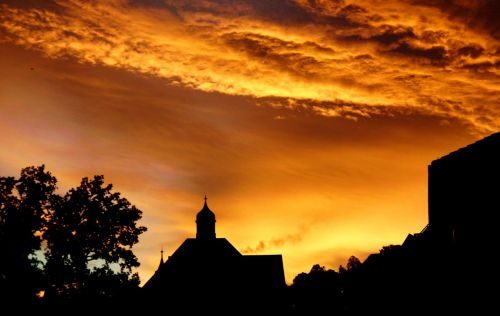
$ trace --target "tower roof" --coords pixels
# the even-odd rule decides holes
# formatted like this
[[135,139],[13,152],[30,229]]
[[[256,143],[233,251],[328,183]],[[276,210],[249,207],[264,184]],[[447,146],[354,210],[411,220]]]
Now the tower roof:
[[196,218],[196,222],[203,221],[214,221],[215,223],[215,214],[209,208],[207,204],[207,198],[205,195],[205,200],[203,208],[198,212]]

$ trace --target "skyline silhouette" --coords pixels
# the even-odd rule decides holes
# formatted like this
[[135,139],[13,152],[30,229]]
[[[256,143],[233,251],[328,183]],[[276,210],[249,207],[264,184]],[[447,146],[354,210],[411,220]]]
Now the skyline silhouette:
[[20,178],[0,177],[0,245],[5,253],[0,267],[0,297],[6,307],[22,304],[39,312],[52,312],[63,306],[88,310],[99,307],[103,311],[118,310],[128,315],[141,308],[153,311],[168,303],[170,311],[180,311],[188,313],[205,312],[231,314],[244,308],[246,313],[260,313],[306,315],[330,312],[340,315],[364,314],[368,312],[392,314],[415,312],[422,313],[432,309],[438,312],[453,313],[469,310],[476,312],[491,311],[496,301],[491,282],[496,268],[470,269],[484,253],[498,244],[495,223],[498,205],[496,180],[500,175],[500,131],[431,162],[428,166],[429,193],[428,224],[418,233],[409,233],[402,244],[386,245],[363,261],[352,255],[345,266],[340,265],[336,271],[315,263],[308,273],[304,272],[297,275],[290,286],[286,285],[282,255],[242,255],[226,238],[216,237],[216,215],[208,206],[206,194],[202,208],[196,215],[196,238],[188,238],[165,261],[162,247],[159,265],[153,276],[140,289],[138,277],[131,268],[140,266],[131,249],[146,228],[135,224],[143,214],[97,175],[92,179],[83,178],[79,187],[70,190],[62,197],[57,192],[57,180],[44,166],[23,168]]
[[[286,284],[315,265],[336,270],[353,256],[362,262],[386,245],[400,245],[410,233],[417,233],[428,224],[428,188],[427,167],[430,162],[500,130],[499,42],[499,1],[392,0],[380,1],[233,0],[179,1],[154,0],[62,1],[3,0],[0,9],[0,175],[18,178],[23,167],[43,165],[58,177],[58,195],[78,186],[83,176],[102,175],[144,214],[137,225],[147,227],[133,250],[141,266],[136,269],[143,285],[157,270],[160,250],[171,255],[187,237],[194,237],[193,210],[199,210],[200,198],[207,193],[211,207],[217,211],[217,235],[225,237],[244,255],[282,254]],[[458,223],[469,222],[465,212],[452,222],[441,222],[444,236],[466,234]],[[472,203],[464,199],[456,208]]]

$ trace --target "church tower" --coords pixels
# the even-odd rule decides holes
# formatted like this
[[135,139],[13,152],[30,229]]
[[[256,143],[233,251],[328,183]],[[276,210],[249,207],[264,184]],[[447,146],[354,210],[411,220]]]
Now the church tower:
[[[208,208],[206,195],[205,202],[202,209],[196,214],[196,238],[187,238],[165,262],[162,255],[160,266],[153,276],[143,285],[144,298],[151,298],[151,303],[162,303],[165,297],[169,297],[169,309],[174,310],[184,310],[186,315],[197,314],[216,314],[230,315],[243,308],[253,314],[260,313],[274,315],[281,315],[288,307],[285,302],[286,286],[281,255],[243,255],[225,238],[216,238],[215,226],[216,220],[215,214]],[[251,307],[248,303],[249,299],[254,302]]]
[[209,240],[216,239],[215,226],[216,218],[215,220],[215,215],[208,207],[207,202],[207,198],[205,195],[205,202],[203,207],[198,213],[196,217],[197,231],[196,238],[200,240]]

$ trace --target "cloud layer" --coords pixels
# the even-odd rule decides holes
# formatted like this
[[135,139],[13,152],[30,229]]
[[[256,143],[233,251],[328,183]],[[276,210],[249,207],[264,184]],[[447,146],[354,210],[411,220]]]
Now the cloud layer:
[[408,0],[404,1],[363,1],[281,0],[261,1],[225,0],[131,1],[119,0],[105,1],[54,0],[35,5],[22,5],[12,0],[1,5],[0,28],[5,39],[27,47],[39,50],[51,58],[71,58],[81,62],[109,66],[168,79],[174,84],[206,91],[263,98],[259,104],[307,110],[320,115],[345,117],[353,119],[375,115],[392,115],[396,113],[424,113],[448,119],[460,119],[476,132],[489,133],[500,128],[500,59],[499,24],[494,12],[498,12],[498,1],[445,1]]

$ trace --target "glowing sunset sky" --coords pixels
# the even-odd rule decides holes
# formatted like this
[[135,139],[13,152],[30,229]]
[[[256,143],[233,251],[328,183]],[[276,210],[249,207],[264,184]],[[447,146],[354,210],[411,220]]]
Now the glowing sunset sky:
[[420,231],[427,223],[427,165],[434,159],[500,129],[500,0],[265,0],[114,0],[102,1],[74,0],[28,1],[0,0],[0,176],[16,176],[24,166],[44,164],[59,180],[59,187],[64,191],[78,184],[81,177],[104,173],[106,180],[145,213],[141,223],[149,228],[134,250],[142,263],[139,272],[144,283],[158,266],[161,245],[170,255],[185,238],[195,236],[194,216],[202,206],[204,193],[217,217],[217,233],[246,253],[283,253],[287,282],[316,263],[335,268],[353,254],[363,259],[384,245],[402,242],[408,233]]

